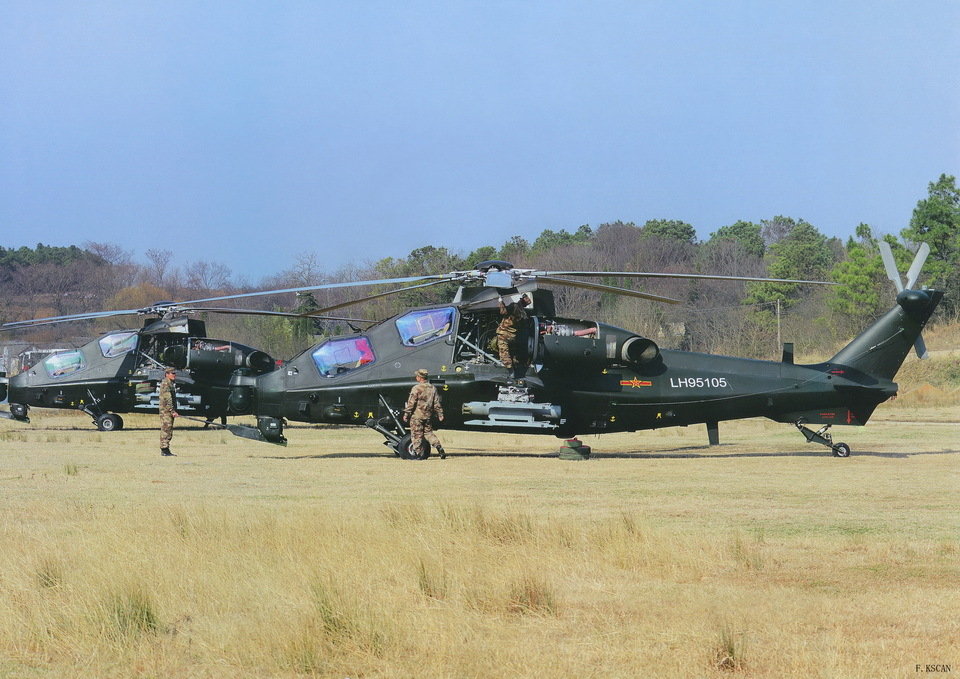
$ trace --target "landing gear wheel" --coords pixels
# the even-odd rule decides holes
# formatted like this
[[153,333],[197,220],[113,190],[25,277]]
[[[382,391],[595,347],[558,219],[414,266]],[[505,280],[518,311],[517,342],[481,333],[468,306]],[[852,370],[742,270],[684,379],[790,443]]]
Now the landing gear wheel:
[[431,447],[429,442],[423,440],[423,452],[420,454],[413,452],[410,447],[411,443],[411,438],[410,434],[405,434],[400,440],[394,449],[396,454],[403,459],[412,460],[425,459],[430,456]]
[[111,431],[123,429],[123,419],[118,415],[109,413],[100,416],[95,420],[97,428],[101,431]]
[[842,458],[850,457],[851,449],[847,444],[841,442],[833,445],[832,449],[834,456]]

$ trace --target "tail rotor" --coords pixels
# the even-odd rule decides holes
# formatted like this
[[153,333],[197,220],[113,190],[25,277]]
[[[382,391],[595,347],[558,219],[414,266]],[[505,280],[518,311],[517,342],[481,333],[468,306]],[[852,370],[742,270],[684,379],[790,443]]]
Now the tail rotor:
[[[929,243],[921,243],[907,274],[906,284],[904,285],[896,265],[890,245],[882,240],[877,243],[888,276],[895,286],[899,295],[903,290],[913,290],[922,268],[930,252]],[[927,358],[928,354],[922,336],[918,335],[914,345],[917,355],[921,359]]]

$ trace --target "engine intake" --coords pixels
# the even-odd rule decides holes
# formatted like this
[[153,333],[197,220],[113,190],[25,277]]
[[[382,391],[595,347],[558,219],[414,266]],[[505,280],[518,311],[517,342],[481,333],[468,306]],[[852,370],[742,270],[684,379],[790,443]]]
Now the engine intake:
[[656,359],[659,355],[659,347],[651,340],[647,338],[639,336],[632,336],[622,343],[619,353],[621,360],[625,362],[640,365],[648,364]]

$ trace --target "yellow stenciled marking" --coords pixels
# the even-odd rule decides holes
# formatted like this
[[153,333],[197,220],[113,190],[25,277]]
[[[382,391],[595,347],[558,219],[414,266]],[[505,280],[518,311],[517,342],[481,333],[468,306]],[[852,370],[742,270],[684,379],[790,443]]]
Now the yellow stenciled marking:
[[446,372],[448,368],[446,367],[448,366],[444,365],[442,366],[441,367],[441,372]]
[[443,390],[446,391],[450,390],[449,389],[449,385],[445,384],[443,386]]
[[616,416],[610,416],[609,419],[610,422],[612,423],[616,421]]
[[360,416],[359,412],[357,411],[356,410],[353,414],[353,418],[357,420]]
[[656,416],[656,419],[662,419],[662,413],[658,412]]

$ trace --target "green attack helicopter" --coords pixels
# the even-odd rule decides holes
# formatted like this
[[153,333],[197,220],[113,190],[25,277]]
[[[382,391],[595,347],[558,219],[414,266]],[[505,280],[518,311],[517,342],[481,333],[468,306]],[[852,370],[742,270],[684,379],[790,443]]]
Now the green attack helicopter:
[[[32,407],[81,410],[91,416],[94,425],[101,431],[114,431],[124,428],[122,413],[158,413],[159,384],[168,365],[177,368],[177,410],[185,415],[201,417],[210,423],[218,417],[222,423],[227,415],[248,410],[248,386],[255,384],[255,377],[276,369],[276,361],[265,352],[236,342],[208,337],[204,322],[187,316],[205,311],[224,313],[246,313],[242,310],[203,307],[165,302],[158,302],[145,308],[131,309],[7,323],[1,330],[27,329],[51,323],[130,315],[143,317],[143,326],[137,329],[113,330],[80,347],[54,352],[10,378],[0,373],[0,401],[7,397],[10,412],[0,411],[0,417],[29,423],[29,411]],[[283,316],[297,316],[287,312],[257,312]]]
[[[451,303],[416,307],[350,335],[330,337],[285,362],[281,369],[254,376],[228,413],[256,415],[257,425],[230,424],[225,427],[238,436],[285,445],[284,426],[288,421],[364,425],[378,432],[395,455],[405,459],[423,459],[431,454],[426,441],[422,452],[413,451],[400,415],[416,369],[425,368],[444,401],[444,429],[572,436],[705,424],[711,445],[719,442],[718,422],[760,416],[795,425],[808,441],[826,445],[837,457],[848,457],[851,449],[844,443],[835,443],[827,430],[833,425],[865,425],[877,406],[898,393],[893,378],[912,346],[925,354],[920,333],[942,298],[942,291],[914,288],[929,247],[922,245],[903,285],[888,251],[883,257],[899,291],[895,306],[826,363],[796,365],[787,344],[781,362],[661,349],[650,339],[600,321],[558,317],[548,285],[571,286],[671,303],[678,300],[583,280],[594,277],[772,280],[742,277],[628,272],[547,271],[517,268],[504,261],[483,262],[475,270],[384,280],[340,283],[196,300],[196,304],[268,294],[378,284],[414,284],[317,310],[303,316],[324,314],[349,305],[413,289],[453,282],[461,286]],[[526,329],[526,370],[512,375],[488,347],[499,321],[499,298],[516,301],[524,292],[533,300]],[[822,425],[814,432],[805,425]]]

